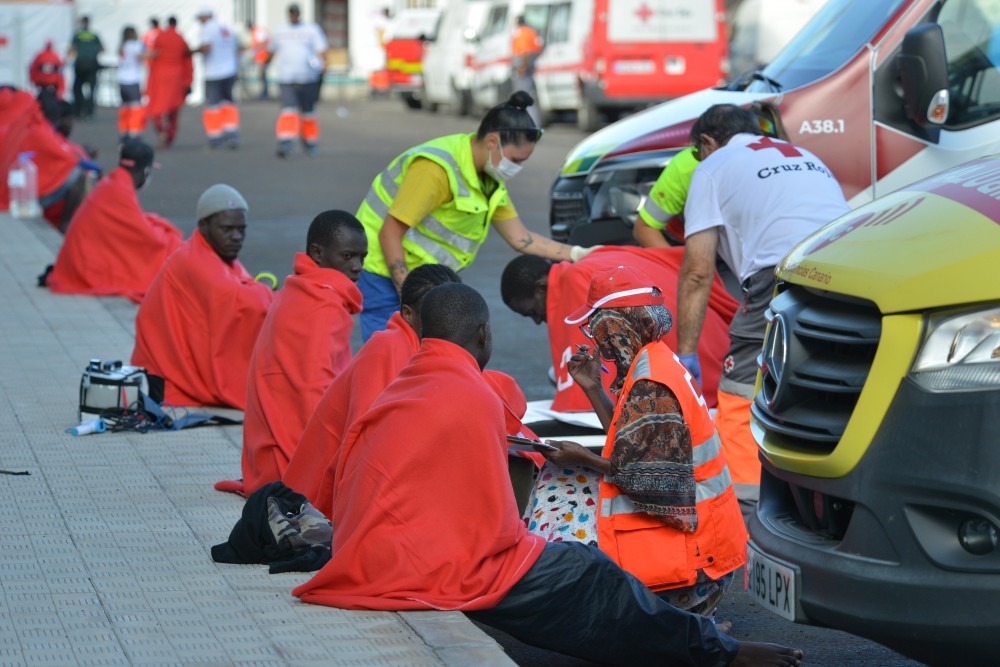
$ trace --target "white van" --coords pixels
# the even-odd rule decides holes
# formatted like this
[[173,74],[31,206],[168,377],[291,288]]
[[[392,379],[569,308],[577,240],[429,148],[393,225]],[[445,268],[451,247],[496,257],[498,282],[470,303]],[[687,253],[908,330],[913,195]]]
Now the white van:
[[472,63],[473,73],[471,94],[474,106],[479,110],[488,109],[505,100],[513,92],[511,82],[511,46],[518,16],[523,15],[527,24],[541,36],[545,36],[550,6],[537,4],[527,5],[524,0],[513,0],[505,2],[489,2],[484,21],[480,30]]
[[486,0],[450,0],[443,5],[441,18],[432,39],[425,43],[423,55],[423,101],[429,110],[436,111],[440,105],[446,105],[454,113],[465,115],[471,111],[472,60],[476,49],[475,41],[489,4]]

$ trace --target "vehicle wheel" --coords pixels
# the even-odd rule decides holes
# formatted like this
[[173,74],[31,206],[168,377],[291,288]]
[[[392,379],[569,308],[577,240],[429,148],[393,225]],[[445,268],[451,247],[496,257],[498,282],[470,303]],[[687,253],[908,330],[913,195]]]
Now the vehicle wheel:
[[412,93],[403,93],[402,98],[408,109],[412,109],[416,110],[422,108],[422,102],[420,98]]
[[453,114],[460,116],[466,116],[470,114],[472,103],[471,92],[467,90],[459,90],[452,82],[451,89],[451,95],[450,108]]
[[596,131],[600,127],[601,119],[601,113],[594,103],[585,99],[581,101],[581,106],[577,113],[577,125],[580,130],[588,133]]

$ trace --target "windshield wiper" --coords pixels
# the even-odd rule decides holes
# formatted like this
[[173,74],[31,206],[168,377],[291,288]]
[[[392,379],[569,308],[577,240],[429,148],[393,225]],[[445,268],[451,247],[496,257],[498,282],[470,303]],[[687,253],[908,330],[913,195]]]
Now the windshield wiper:
[[751,79],[764,82],[771,86],[775,92],[781,92],[782,88],[781,84],[773,79],[765,75],[760,70],[752,72]]

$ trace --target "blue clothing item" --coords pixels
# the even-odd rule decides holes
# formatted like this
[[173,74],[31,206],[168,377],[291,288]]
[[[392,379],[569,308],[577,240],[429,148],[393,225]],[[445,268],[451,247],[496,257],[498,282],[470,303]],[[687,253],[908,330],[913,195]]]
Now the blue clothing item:
[[363,296],[363,307],[360,318],[362,341],[366,342],[375,332],[384,330],[393,313],[400,309],[399,295],[392,280],[374,273],[363,270],[359,279],[357,285]]

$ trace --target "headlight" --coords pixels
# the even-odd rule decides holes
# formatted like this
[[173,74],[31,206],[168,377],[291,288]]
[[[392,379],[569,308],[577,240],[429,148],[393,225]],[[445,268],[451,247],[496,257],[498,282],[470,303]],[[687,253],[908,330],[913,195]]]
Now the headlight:
[[587,187],[592,193],[591,220],[606,220],[612,218],[620,218],[629,226],[633,226],[638,218],[638,211],[663,169],[662,165],[657,164],[633,168],[595,171],[587,177]]
[[954,391],[992,389],[1000,388],[1000,306],[988,309],[958,314],[952,313],[932,316],[928,322],[928,335],[911,370],[911,377],[917,384],[930,391]]

